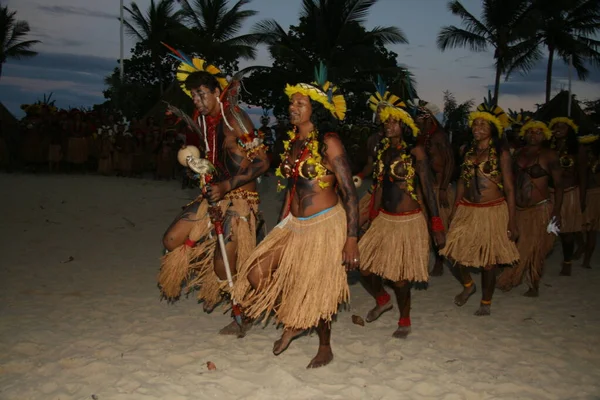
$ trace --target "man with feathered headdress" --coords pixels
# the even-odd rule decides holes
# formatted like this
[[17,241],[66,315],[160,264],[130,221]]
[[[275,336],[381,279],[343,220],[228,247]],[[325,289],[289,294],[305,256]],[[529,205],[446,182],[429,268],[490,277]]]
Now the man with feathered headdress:
[[[418,142],[424,146],[435,180],[432,184],[435,191],[439,214],[447,231],[450,221],[450,215],[452,210],[451,205],[454,199],[454,191],[450,183],[455,168],[453,151],[447,134],[435,116],[440,112],[439,108],[435,105],[420,99],[416,99],[411,102],[415,112],[415,123],[419,127],[420,131],[418,138]],[[438,252],[433,270],[431,272],[431,276],[439,276],[443,274],[443,266],[444,258],[440,255],[438,250],[435,251]]]
[[[203,301],[205,310],[209,312],[223,299],[223,292],[227,291],[227,274],[224,258],[228,260],[234,277],[239,265],[245,261],[256,244],[256,222],[258,210],[259,196],[256,190],[256,179],[269,168],[264,146],[249,118],[237,104],[240,77],[239,73],[229,82],[218,68],[199,58],[191,59],[172,48],[174,58],[181,62],[177,72],[177,77],[183,91],[192,98],[196,109],[190,125],[199,132],[204,147],[202,155],[216,167],[216,172],[206,189],[206,193],[187,206],[166,232],[163,239],[164,246],[170,252],[163,257],[159,282],[163,295],[168,298],[177,298],[180,294],[182,281],[188,279],[188,290],[199,286],[198,299]],[[222,255],[216,243],[213,225],[209,216],[209,202],[218,205],[224,218],[223,222],[227,255]],[[244,335],[250,324],[233,322],[219,332],[225,334]]]

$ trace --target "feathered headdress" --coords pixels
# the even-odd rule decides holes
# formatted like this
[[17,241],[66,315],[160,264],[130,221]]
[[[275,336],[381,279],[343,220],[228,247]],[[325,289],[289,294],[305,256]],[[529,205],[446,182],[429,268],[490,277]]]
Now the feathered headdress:
[[483,103],[478,106],[475,112],[470,113],[468,122],[470,128],[472,125],[474,120],[480,118],[485,120],[492,124],[497,128],[499,136],[502,137],[504,131],[510,124],[509,116],[505,113],[503,109],[496,105],[491,95],[491,91],[488,91],[488,97],[484,99]]
[[286,85],[285,94],[290,98],[297,93],[307,96],[314,101],[318,102],[331,112],[334,117],[341,121],[345,118],[347,108],[345,100],[338,87],[327,80],[327,68],[321,61],[319,67],[315,67],[315,81],[309,84],[305,83],[299,83],[296,85]]
[[550,129],[552,130],[555,125],[559,123],[564,123],[572,128],[573,130],[576,134],[579,132],[579,128],[572,119],[571,119],[567,117],[555,117],[557,118],[552,118],[548,124]]
[[229,84],[225,76],[220,69],[215,66],[210,64],[204,60],[199,58],[190,58],[180,51],[175,49],[164,43],[161,43],[172,52],[168,55],[181,62],[177,70],[176,77],[183,92],[191,98],[192,96],[190,91],[186,88],[185,81],[191,73],[203,71],[203,72],[207,72],[215,77],[219,85],[221,90],[224,90]]
[[594,142],[600,138],[600,135],[596,134],[586,134],[588,135],[583,135],[578,137],[578,140],[580,144],[590,144]]
[[386,104],[393,106],[405,106],[401,99],[397,96],[389,92],[386,84],[382,77],[378,75],[377,77],[377,81],[375,84],[375,91],[369,98],[367,103],[374,114],[381,103]]
[[379,76],[377,76],[377,81],[375,84],[376,91],[371,95],[367,103],[374,113],[378,112],[381,123],[384,123],[391,117],[405,124],[411,129],[414,136],[418,136],[419,130],[416,126],[412,117],[406,110],[407,106],[399,97],[389,92],[385,81]]
[[513,129],[519,130],[527,121],[533,117],[533,112],[527,111],[520,109],[520,111],[513,110],[509,108],[508,110],[508,114],[510,121],[511,126],[512,125]]
[[541,129],[543,133],[546,140],[549,140],[552,136],[552,132],[544,122],[536,120],[531,117],[527,117],[519,131],[519,137],[524,137],[528,130],[533,129]]

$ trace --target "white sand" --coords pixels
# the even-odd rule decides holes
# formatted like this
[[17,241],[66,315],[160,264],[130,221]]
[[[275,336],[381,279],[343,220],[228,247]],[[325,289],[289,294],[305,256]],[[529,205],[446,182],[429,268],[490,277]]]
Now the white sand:
[[[442,278],[433,278],[428,291],[413,293],[413,333],[405,342],[391,339],[398,316],[396,309],[366,327],[351,324],[352,313],[363,315],[374,303],[360,285],[352,285],[352,310],[340,313],[333,329],[334,362],[318,371],[304,368],[317,349],[317,335],[301,337],[280,357],[271,355],[271,346],[281,333],[272,326],[254,328],[244,340],[215,335],[230,319],[220,308],[208,316],[191,296],[171,305],[160,301],[156,282],[163,230],[194,192],[180,190],[177,183],[117,178],[66,176],[0,175],[1,198],[0,339],[0,400],[50,399],[149,399],[487,399],[600,399],[600,257],[596,254],[592,271],[574,265],[572,278],[557,277],[561,253],[558,247],[548,262],[540,299],[523,298],[524,286],[508,294],[496,293],[491,318],[473,317],[479,298],[475,297],[463,308],[454,307],[452,300],[460,288],[447,270]],[[280,207],[272,180],[261,186],[272,190],[263,196],[263,206],[271,225]],[[217,371],[207,371],[206,361],[215,362]]]

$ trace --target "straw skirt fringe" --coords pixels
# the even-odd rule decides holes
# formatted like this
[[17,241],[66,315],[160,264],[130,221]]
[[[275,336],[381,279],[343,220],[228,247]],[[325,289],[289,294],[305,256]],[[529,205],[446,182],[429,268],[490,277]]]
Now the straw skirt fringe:
[[563,202],[561,209],[561,222],[560,233],[570,233],[583,231],[582,230],[584,219],[583,214],[581,211],[579,187],[575,186],[564,191]]
[[553,204],[547,200],[546,202],[524,209],[517,209],[516,214],[516,222],[519,232],[519,239],[517,243],[517,247],[520,256],[520,260],[518,264],[512,268],[503,270],[497,280],[497,287],[504,291],[507,291],[521,284],[524,276],[525,276],[531,288],[533,282],[539,282],[542,276],[545,259],[553,247],[555,239],[555,235],[546,231],[552,210]]
[[600,187],[589,189],[588,188],[586,196],[586,207],[584,215],[584,230],[589,231],[600,231]]
[[476,204],[462,200],[458,207],[451,223],[444,248],[440,250],[440,254],[463,266],[485,268],[497,265],[512,265],[519,261],[519,255],[515,243],[509,240],[507,234],[507,227],[509,218],[507,205],[505,201]]
[[[223,292],[229,290],[227,281],[220,281],[214,270],[214,257],[217,245],[217,238],[208,214],[208,201],[202,200],[196,214],[196,222],[189,235],[189,239],[198,243],[192,248],[183,244],[163,257],[161,261],[161,270],[157,278],[163,294],[166,298],[176,298],[181,294],[182,286],[185,282],[185,293],[198,288],[197,298],[210,305],[214,305],[221,300]],[[240,266],[248,257],[256,245],[255,227],[256,223],[255,214],[256,210],[244,199],[226,199],[219,202],[223,216],[230,212],[231,237],[225,239],[236,243],[236,266]]]
[[427,282],[429,275],[428,271],[430,250],[429,233],[424,213],[420,212],[406,215],[392,215],[381,212],[373,221],[369,229],[359,242],[359,251],[361,259],[361,270],[370,272],[395,282],[406,280],[412,282]]
[[[255,319],[275,311],[277,321],[292,329],[306,329],[316,326],[321,319],[330,321],[341,303],[347,302],[349,298],[349,291],[345,269],[342,263],[342,251],[346,238],[346,216],[343,208],[339,202],[335,207],[325,213],[306,220],[301,220],[289,215],[265,237],[239,271],[239,278],[234,287],[233,298],[241,303],[247,316]],[[255,268],[261,268],[264,274],[257,290],[251,289],[248,280],[244,278]],[[268,269],[277,265],[273,272]]]

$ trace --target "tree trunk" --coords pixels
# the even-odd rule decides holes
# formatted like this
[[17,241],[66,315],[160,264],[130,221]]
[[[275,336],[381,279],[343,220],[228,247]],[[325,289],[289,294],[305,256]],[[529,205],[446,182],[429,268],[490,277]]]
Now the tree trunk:
[[553,47],[549,47],[549,52],[547,68],[546,83],[546,102],[547,104],[550,100],[551,88],[552,79],[553,57],[554,53],[554,49]]
[[496,69],[496,73],[494,90],[494,94],[493,98],[494,102],[497,106],[498,103],[499,91],[501,72],[501,67],[499,63],[497,61]]

